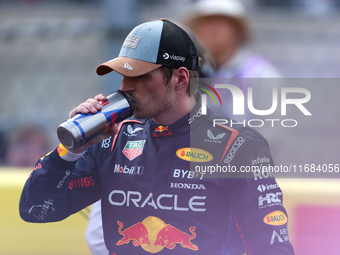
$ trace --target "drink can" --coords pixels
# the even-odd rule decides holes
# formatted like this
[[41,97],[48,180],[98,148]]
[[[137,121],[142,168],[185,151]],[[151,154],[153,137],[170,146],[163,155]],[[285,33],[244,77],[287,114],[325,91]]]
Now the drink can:
[[118,123],[133,115],[133,106],[131,100],[124,92],[118,90],[108,96],[106,101],[101,102],[103,106],[101,110],[94,114],[90,113],[86,114],[79,113],[73,117],[59,125],[57,132],[58,138],[65,147],[70,150],[78,148],[97,136],[108,130],[116,123]]

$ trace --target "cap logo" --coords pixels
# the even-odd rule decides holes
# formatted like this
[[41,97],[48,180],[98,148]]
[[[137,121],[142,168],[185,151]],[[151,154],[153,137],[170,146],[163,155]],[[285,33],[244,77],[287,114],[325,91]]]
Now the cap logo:
[[124,47],[136,48],[140,39],[140,37],[132,35],[128,35],[125,40],[123,44],[123,48]]
[[128,69],[129,70],[133,70],[133,68],[127,63],[125,63],[124,68]]
[[167,54],[169,53],[164,53],[163,56],[164,59],[167,60],[169,59],[172,60],[185,62],[185,60],[186,58],[182,56],[177,56],[173,54],[171,55]]
[[169,54],[168,53],[164,53],[163,56],[164,59],[169,59]]

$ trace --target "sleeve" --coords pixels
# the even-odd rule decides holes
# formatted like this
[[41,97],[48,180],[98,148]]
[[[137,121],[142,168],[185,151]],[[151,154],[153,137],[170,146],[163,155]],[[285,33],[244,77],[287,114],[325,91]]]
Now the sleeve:
[[104,240],[102,221],[101,208],[101,201],[98,201],[92,205],[86,230],[85,235],[86,242],[90,250],[92,255],[105,255],[109,254],[109,252],[106,247]]
[[258,255],[270,255],[274,254],[281,255],[291,255],[295,253],[289,239],[287,226],[288,220],[288,216],[283,204],[283,196],[282,191],[276,182],[272,171],[269,171],[273,163],[266,140],[262,138],[258,138],[252,140],[243,147],[235,157],[232,163],[236,165],[237,169],[245,171],[243,178],[237,178],[233,179],[232,207],[230,214],[230,218],[247,254]]
[[48,155],[38,160],[31,174],[25,184],[22,192],[19,204],[19,210],[21,218],[28,222],[49,222],[60,221],[86,207],[100,199],[99,188],[100,185],[95,161],[90,150],[86,151],[81,158],[76,161],[72,162],[62,159],[58,152],[58,148]]

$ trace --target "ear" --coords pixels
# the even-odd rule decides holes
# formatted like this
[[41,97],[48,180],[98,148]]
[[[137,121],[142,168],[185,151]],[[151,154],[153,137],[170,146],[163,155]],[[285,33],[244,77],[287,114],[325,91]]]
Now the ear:
[[174,75],[176,78],[176,90],[186,89],[187,86],[189,86],[189,72],[185,67],[181,67],[176,70],[175,69]]

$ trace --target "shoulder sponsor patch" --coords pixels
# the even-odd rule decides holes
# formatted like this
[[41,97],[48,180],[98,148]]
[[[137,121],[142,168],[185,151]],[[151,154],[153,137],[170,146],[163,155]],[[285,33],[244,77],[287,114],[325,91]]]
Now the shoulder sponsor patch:
[[213,132],[209,129],[207,131],[207,137],[210,139],[206,139],[203,141],[213,143],[221,143],[221,139],[225,136],[226,133],[221,133],[215,136],[214,136]]
[[277,232],[278,231],[274,230],[273,231],[271,239],[270,244],[271,245],[278,242],[280,243],[284,242],[288,242],[289,241],[288,230],[289,229],[283,228],[285,229],[281,229]]
[[270,213],[269,213],[264,217],[263,222],[269,225],[279,226],[283,225],[287,223],[287,218],[284,212],[280,211],[276,210],[278,211],[274,211]]
[[146,140],[139,140],[137,141],[128,141],[125,146],[122,152],[123,152],[124,155],[131,161],[137,157],[142,154],[143,150]]
[[130,137],[135,136],[137,136],[137,132],[143,130],[143,128],[141,127],[137,127],[134,129],[130,124],[127,126],[126,133],[125,131],[123,132],[126,136]]
[[282,192],[278,192],[274,193],[267,193],[264,195],[260,195],[258,198],[258,203],[259,209],[261,209],[272,206],[277,205],[282,205]]
[[197,148],[192,148],[186,147],[188,148],[182,148],[177,150],[176,155],[181,159],[186,161],[195,162],[208,162],[212,160],[213,158],[213,156],[208,152],[204,150]]
[[245,140],[246,139],[242,137],[238,137],[234,142],[229,152],[225,158],[224,161],[224,163],[229,164],[230,164],[230,163],[236,154],[237,151],[241,146],[244,142]]

